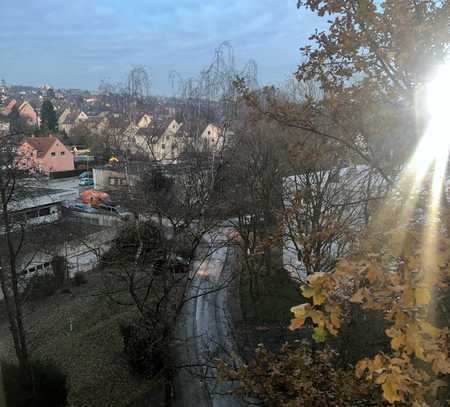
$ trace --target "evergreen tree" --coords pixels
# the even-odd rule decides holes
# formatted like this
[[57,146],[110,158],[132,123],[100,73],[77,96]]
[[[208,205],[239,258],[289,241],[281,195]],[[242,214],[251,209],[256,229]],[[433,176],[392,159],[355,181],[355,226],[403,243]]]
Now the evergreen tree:
[[57,123],[58,125],[56,113],[53,105],[50,100],[45,100],[42,105],[40,114],[41,120],[41,131],[46,132],[57,131]]
[[13,133],[17,133],[21,131],[22,129],[21,122],[22,122],[19,111],[17,107],[18,106],[14,106],[11,111],[9,115],[10,131]]

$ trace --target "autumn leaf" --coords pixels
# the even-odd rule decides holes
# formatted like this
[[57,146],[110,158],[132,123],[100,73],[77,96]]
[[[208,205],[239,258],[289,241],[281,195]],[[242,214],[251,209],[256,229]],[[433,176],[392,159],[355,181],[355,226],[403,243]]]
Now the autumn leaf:
[[369,364],[369,360],[367,359],[362,359],[364,360],[360,360],[356,365],[355,369],[356,375],[358,378],[362,378]]
[[294,315],[294,319],[291,320],[291,325],[290,323],[289,329],[293,331],[299,328],[304,325],[305,319],[306,319],[311,308],[311,305],[306,303],[307,304],[302,304],[291,308],[291,311]]
[[403,397],[400,391],[400,384],[399,375],[391,374],[386,376],[384,383],[382,384],[383,396],[389,403],[393,404],[399,401],[403,401]]
[[302,293],[303,297],[308,298],[312,298],[313,300],[314,305],[320,305],[325,301],[326,297],[326,292],[321,289],[323,288],[319,287],[303,286],[302,289]]
[[327,334],[326,330],[322,327],[319,326],[314,329],[313,334],[312,336],[315,341],[315,342],[320,343],[325,341]]
[[351,297],[350,302],[355,303],[363,303],[365,298],[366,289],[365,288],[361,288]]

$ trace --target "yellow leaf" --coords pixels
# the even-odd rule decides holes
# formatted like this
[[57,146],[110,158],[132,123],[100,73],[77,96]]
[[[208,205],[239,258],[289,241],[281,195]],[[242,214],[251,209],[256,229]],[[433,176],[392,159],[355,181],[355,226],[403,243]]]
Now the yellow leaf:
[[313,300],[314,305],[320,305],[325,301],[326,297],[325,291],[322,290],[321,287],[317,287],[303,286],[302,289],[302,293],[303,297],[308,298],[312,298]]
[[362,359],[364,360],[360,360],[356,365],[356,369],[355,367],[357,377],[360,378],[364,375],[365,372],[368,367],[369,361],[366,359]]
[[302,294],[304,298],[311,298],[315,295],[314,294],[315,289],[309,286],[302,286],[301,288]]
[[296,319],[306,318],[307,313],[311,310],[311,305],[307,303],[306,303],[291,308],[290,310],[294,315]]
[[375,381],[375,383],[379,384],[383,384],[386,381],[387,375],[388,374],[384,373],[380,375],[379,375]]
[[318,272],[313,274],[308,277],[308,281],[309,285],[314,286],[321,285],[327,280],[329,276],[326,273],[322,272]]
[[401,336],[394,337],[391,341],[391,346],[394,350],[398,350],[401,347],[406,345],[405,336],[403,335],[399,335]]
[[404,399],[403,398],[399,391],[399,384],[398,382],[393,375],[388,375],[386,379],[382,385],[383,395],[383,396],[389,403],[393,404],[398,401],[402,401]]
[[291,308],[291,311],[294,315],[294,319],[291,320],[291,325],[290,323],[289,329],[293,331],[301,327],[304,323],[311,308],[311,304],[302,304],[298,306],[296,306]]
[[371,366],[370,366],[372,371],[376,373],[380,373],[384,370],[383,365],[383,359],[381,355],[379,354],[377,354],[373,360]]
[[292,331],[296,330],[303,326],[304,322],[304,318],[303,320],[297,319],[292,319],[288,329]]

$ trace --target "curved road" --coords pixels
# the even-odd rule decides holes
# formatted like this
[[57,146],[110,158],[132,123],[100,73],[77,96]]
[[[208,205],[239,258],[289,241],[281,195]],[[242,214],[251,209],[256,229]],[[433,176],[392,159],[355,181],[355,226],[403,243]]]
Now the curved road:
[[229,287],[231,280],[231,265],[229,259],[232,250],[226,246],[227,238],[224,231],[221,236],[217,237],[208,236],[204,245],[199,248],[198,255],[191,271],[192,281],[187,293],[189,300],[185,305],[178,328],[178,336],[180,343],[177,352],[178,364],[185,367],[180,369],[176,378],[176,405],[186,407],[194,406],[233,407],[242,406],[240,400],[228,394],[232,387],[231,383],[218,383],[214,366],[214,358],[229,358],[235,347],[234,338],[230,315],[228,311]]

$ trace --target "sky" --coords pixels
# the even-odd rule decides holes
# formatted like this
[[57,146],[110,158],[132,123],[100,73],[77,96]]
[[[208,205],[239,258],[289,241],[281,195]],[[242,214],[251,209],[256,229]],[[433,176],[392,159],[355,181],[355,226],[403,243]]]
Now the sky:
[[299,48],[307,42],[309,37],[321,23],[318,18],[306,11],[296,9],[297,0],[55,0],[28,0],[14,1],[0,0],[0,78],[4,78],[7,83],[37,86],[48,84],[56,88],[75,88],[95,90],[102,79],[112,82],[124,81],[128,72],[133,66],[142,65],[146,67],[151,77],[151,93],[159,95],[170,95],[172,91],[169,79],[169,72],[176,71],[184,78],[195,77],[213,58],[215,49],[226,40],[232,45],[238,70],[250,59],[257,61],[259,82],[263,84],[279,84],[294,72],[301,59]]

